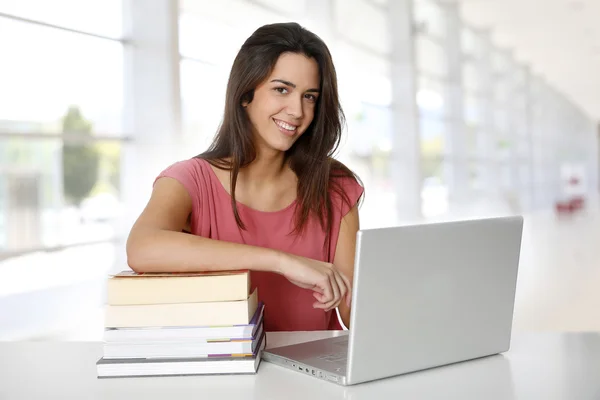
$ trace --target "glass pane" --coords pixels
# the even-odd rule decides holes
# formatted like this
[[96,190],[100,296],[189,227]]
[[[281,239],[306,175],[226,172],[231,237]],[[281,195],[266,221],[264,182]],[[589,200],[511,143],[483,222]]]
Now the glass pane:
[[516,150],[517,157],[518,157],[525,160],[529,160],[531,157],[530,144],[526,137],[522,137],[520,138],[519,138],[517,143]]
[[475,96],[467,95],[464,100],[464,106],[465,120],[468,126],[480,126],[484,124],[485,120],[485,99],[480,97]]
[[392,175],[392,132],[391,109],[362,102],[355,112],[347,112],[348,136],[343,138],[339,153],[340,160],[359,175],[368,192],[361,210],[361,226],[374,227],[393,226],[396,221],[395,208],[395,188]]
[[499,183],[501,188],[504,189],[508,189],[512,188],[513,184],[512,175],[512,167],[510,164],[506,163],[501,163],[500,166],[500,179]]
[[24,124],[39,131],[48,132],[62,132],[62,118],[73,104],[78,106],[94,132],[105,134],[122,134],[123,82],[123,47],[121,43],[72,33],[16,21],[0,18],[0,52],[2,59],[0,68],[0,131],[21,129]]
[[384,10],[363,0],[335,0],[333,12],[335,20],[335,27],[338,33],[353,42],[364,46],[378,53],[385,54],[389,53],[391,49],[389,33],[389,22]]
[[482,72],[478,67],[478,65],[473,63],[465,63],[463,66],[463,76],[464,86],[467,91],[478,93],[486,92],[486,83],[484,80]]
[[445,177],[448,167],[442,158],[436,157],[425,157],[421,159],[421,167],[423,179],[421,191],[421,207],[422,213],[425,218],[429,218],[444,215],[448,210],[449,205],[448,200],[448,190],[447,181]]
[[337,43],[335,48],[331,49],[333,61],[339,74],[343,74],[347,71],[358,71],[375,75],[390,76],[391,70],[391,62],[388,57],[380,56],[370,53],[348,43]]
[[[179,0],[179,7],[180,13],[198,16],[222,22],[232,28],[243,30],[245,38],[262,25],[280,22],[290,22],[288,18],[275,11],[246,0]],[[215,38],[220,38],[219,34],[216,32],[207,37],[208,40],[215,40]],[[207,39],[197,37],[196,40]]]
[[439,38],[444,38],[447,34],[447,24],[445,12],[442,7],[434,2],[425,0],[419,0],[414,3],[414,15],[415,21],[420,28],[421,34],[430,35]]
[[531,173],[532,175],[531,169],[529,164],[525,163],[521,163],[518,168],[519,180],[520,186],[523,188],[528,188],[532,184],[531,179]]
[[[189,57],[230,68],[237,53],[244,42],[251,33],[247,32],[243,29],[235,28],[211,17],[187,14],[181,14],[179,21],[180,39],[179,43],[180,47],[180,52],[183,57]],[[219,40],[210,40],[214,36],[219,36]]]
[[494,98],[496,102],[504,106],[511,102],[511,89],[509,84],[504,80],[496,80],[494,84]]
[[123,5],[121,0],[34,0],[3,0],[0,4],[0,13],[3,13],[50,24],[109,37],[114,38],[120,38],[122,34]]
[[122,209],[120,198],[120,166],[121,142],[103,141],[65,144],[59,139],[32,139],[15,137],[0,140],[0,246],[0,253],[42,247],[64,245],[110,239],[115,236],[115,223],[121,215]]
[[515,82],[516,87],[521,88],[526,91],[525,86],[527,85],[528,77],[528,72],[526,68],[526,67],[518,65],[515,72],[514,76]]
[[510,66],[510,60],[507,54],[503,52],[497,51],[492,52],[492,70],[497,74],[503,74],[507,72]]
[[358,157],[370,157],[376,153],[384,153],[389,154],[392,149],[392,117],[390,109],[363,102],[358,110],[346,114],[348,129],[348,138],[344,142],[344,150],[349,152]]
[[511,157],[511,153],[514,145],[513,141],[505,136],[500,136],[496,141],[496,160],[505,162],[509,162]]
[[449,114],[445,104],[444,93],[444,82],[420,76],[418,79],[417,103],[421,116],[425,118],[441,118]]
[[482,148],[481,149],[482,142],[480,139],[480,135],[482,135],[482,131],[479,131],[477,128],[468,126],[465,128],[466,132],[466,142],[467,152],[469,156],[474,157],[481,156]]
[[421,36],[417,36],[415,40],[416,46],[416,64],[419,71],[422,71],[435,76],[442,77],[446,77],[448,73],[448,63],[444,47],[439,44]]
[[476,59],[480,59],[484,57],[485,49],[486,45],[484,40],[481,34],[475,32],[467,28],[463,28],[461,34],[461,42],[462,48],[464,53],[471,56]]
[[507,134],[508,130],[509,122],[507,110],[496,105],[494,112],[494,125],[495,131],[501,134]]
[[444,152],[445,134],[445,124],[441,121],[421,118],[420,123],[421,156],[425,158],[441,158]]
[[306,10],[306,0],[256,0],[256,2],[283,13],[287,15],[293,16],[296,18],[302,17]]
[[337,71],[339,92],[344,111],[351,113],[360,112],[363,102],[379,106],[390,106],[392,99],[392,84],[390,78],[390,60],[368,53],[348,44],[343,43],[336,46],[333,52],[333,59]]
[[199,146],[198,154],[210,145],[221,121],[224,111],[226,88],[229,71],[225,68],[188,60],[181,60],[181,88],[183,125],[186,137]]
[[480,192],[485,190],[486,184],[485,179],[486,175],[486,171],[487,165],[479,159],[469,161],[469,186],[473,191]]

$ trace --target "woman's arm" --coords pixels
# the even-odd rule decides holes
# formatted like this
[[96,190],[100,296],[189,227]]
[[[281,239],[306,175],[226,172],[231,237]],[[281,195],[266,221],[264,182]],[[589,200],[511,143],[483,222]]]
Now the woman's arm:
[[192,209],[192,201],[189,194],[182,184],[174,179],[165,177],[157,179],[149,202],[131,229],[126,246],[128,263],[135,272],[181,272],[244,269],[279,272],[279,256],[277,251],[258,247],[242,245],[200,237],[199,236],[182,233]]
[[183,185],[175,179],[164,177],[156,181],[150,200],[132,228],[126,246],[128,264],[135,272],[183,272],[246,269],[279,273],[296,285],[313,291],[316,300],[315,307],[325,309],[336,308],[352,283],[332,264],[297,256],[271,249],[210,239],[181,232],[186,224],[192,209],[192,199]]
[[[359,228],[359,216],[358,207],[355,205],[343,218],[341,222],[338,240],[336,247],[336,251],[333,264],[348,278],[350,283],[353,283],[356,240],[356,235]],[[350,307],[345,300],[339,304],[338,308],[342,321],[347,328],[350,328]]]

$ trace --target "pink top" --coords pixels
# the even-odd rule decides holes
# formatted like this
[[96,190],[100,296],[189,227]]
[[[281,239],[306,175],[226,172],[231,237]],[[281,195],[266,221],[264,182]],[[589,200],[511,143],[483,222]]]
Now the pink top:
[[[333,262],[342,217],[348,213],[351,207],[342,202],[340,196],[332,192],[333,220],[328,248],[323,246],[326,234],[315,217],[310,219],[303,234],[299,236],[289,234],[293,228],[295,202],[281,210],[273,212],[258,211],[238,202],[238,211],[247,230],[238,229],[232,208],[230,195],[218,178],[208,162],[202,159],[193,158],[175,163],[160,173],[158,177],[171,177],[180,182],[187,190],[192,200],[191,233],[208,238],[275,249],[289,253],[322,261]],[[300,331],[342,329],[334,311],[327,312],[311,307],[315,300],[310,290],[300,288],[290,282],[283,276],[274,273],[251,271],[252,288],[257,287],[259,300],[265,302],[265,330],[270,331]],[[355,179],[343,178],[343,185],[353,207],[364,190]]]

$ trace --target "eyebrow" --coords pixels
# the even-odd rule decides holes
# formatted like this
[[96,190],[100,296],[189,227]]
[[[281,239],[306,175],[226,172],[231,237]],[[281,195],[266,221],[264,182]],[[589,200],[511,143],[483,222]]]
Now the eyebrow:
[[[290,87],[295,88],[296,88],[296,85],[291,82],[285,80],[279,79],[274,79],[270,82],[278,82]],[[309,89],[305,92],[314,92],[318,93],[321,91],[317,88],[312,88],[310,89]]]

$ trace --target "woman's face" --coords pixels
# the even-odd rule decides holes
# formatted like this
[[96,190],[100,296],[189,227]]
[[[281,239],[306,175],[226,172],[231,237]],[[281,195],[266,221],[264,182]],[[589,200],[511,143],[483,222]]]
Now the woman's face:
[[316,104],[320,89],[319,84],[320,80],[318,64],[313,58],[309,58],[301,54],[291,53],[283,53],[279,58],[270,76],[255,89],[253,99],[249,104],[244,104],[251,122],[254,129],[254,138],[257,148],[268,148],[274,150],[287,151],[306,130],[313,120]]

